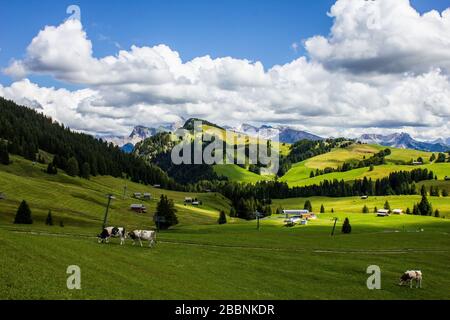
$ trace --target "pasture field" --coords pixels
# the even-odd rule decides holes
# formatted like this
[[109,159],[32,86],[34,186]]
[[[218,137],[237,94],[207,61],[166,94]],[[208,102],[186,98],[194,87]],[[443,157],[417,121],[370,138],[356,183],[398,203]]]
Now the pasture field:
[[[21,227],[4,226],[0,228],[0,271],[0,299],[7,299],[449,299],[450,273],[448,266],[450,259],[449,221],[427,217],[390,217],[381,223],[372,215],[353,214],[350,218],[354,232],[350,235],[341,235],[338,228],[337,236],[331,237],[331,215],[324,215],[307,226],[288,228],[282,226],[283,216],[262,220],[260,232],[255,229],[255,223],[246,222],[221,226],[215,225],[186,226],[159,233],[157,246],[153,249],[134,247],[128,242],[122,247],[113,239],[110,244],[102,245],[82,228],[57,236],[50,230],[57,227],[46,227],[46,231],[28,233]],[[411,289],[397,286],[399,276],[407,269],[421,269],[424,274],[423,289]],[[382,271],[382,290],[368,290],[366,286],[366,268],[370,265],[379,265]],[[82,290],[66,290],[66,269],[68,265],[81,266]],[[342,221],[345,215],[338,215]],[[416,232],[421,227],[424,232]]]
[[[373,214],[360,214],[363,205],[382,207],[387,199],[393,208],[404,208],[417,201],[418,196],[372,197],[367,200],[356,198],[309,198],[316,213],[323,203],[327,212],[306,226],[284,227],[284,215],[275,215],[261,220],[261,229],[256,231],[256,222],[228,218],[227,225],[217,225],[218,210],[229,210],[229,202],[220,195],[213,193],[188,194],[157,189],[127,181],[127,192],[149,192],[157,198],[162,192],[175,200],[180,224],[172,229],[158,233],[158,245],[154,249],[133,247],[129,238],[123,247],[116,238],[108,244],[98,244],[95,237],[101,226],[106,201],[105,194],[112,193],[117,197],[112,204],[109,224],[141,229],[153,227],[152,217],[157,201],[144,202],[149,209],[147,214],[141,215],[129,212],[128,205],[137,201],[129,197],[122,198],[125,180],[108,177],[94,177],[89,180],[69,177],[61,173],[56,176],[46,175],[42,166],[14,156],[11,166],[0,166],[0,191],[7,195],[7,200],[0,200],[0,299],[450,299],[450,272],[448,265],[450,258],[450,219],[404,215],[378,218]],[[421,269],[424,274],[423,289],[411,289],[397,286],[399,276],[407,269]],[[33,213],[34,225],[12,225],[15,212],[22,198],[27,200]],[[366,268],[370,265],[379,265],[382,272],[382,290],[368,290]],[[78,265],[81,269],[81,290],[67,290],[66,285],[68,265]],[[273,200],[273,208],[302,209],[305,199]],[[450,199],[429,197],[434,207],[446,214],[450,213]],[[203,201],[202,207],[183,206],[185,195],[197,197]],[[341,235],[340,230],[344,217],[349,217],[353,230],[351,235]],[[52,209],[55,225],[45,227],[44,220],[48,209]],[[339,218],[335,236],[329,236],[335,217]],[[60,219],[64,221],[64,227],[59,226]]]
[[[354,214],[361,213],[365,204],[373,214],[375,207],[382,209],[386,200],[389,202],[391,209],[402,209],[405,213],[407,208],[413,209],[414,204],[419,203],[421,199],[421,195],[402,195],[400,196],[372,196],[365,200],[358,197],[344,197],[340,198],[322,197],[299,198],[281,199],[274,199],[272,206],[274,208],[293,209],[302,209],[306,200],[311,202],[314,212],[319,212],[322,204],[324,205],[325,211],[327,213],[331,213],[332,208],[336,214]],[[439,210],[442,217],[450,217],[450,197],[428,197],[429,202],[433,205],[433,211],[437,209]]]
[[[174,200],[178,213],[180,225],[199,224],[215,224],[218,218],[218,211],[223,210],[229,212],[229,201],[221,195],[216,193],[189,193],[169,191],[151,187],[125,180],[107,176],[93,177],[89,180],[69,176],[60,171],[57,176],[49,175],[44,172],[46,166],[39,164],[32,165],[30,161],[15,156],[11,158],[13,163],[8,166],[0,166],[0,191],[6,194],[6,200],[0,200],[0,223],[9,223],[13,221],[15,213],[21,201],[25,199],[33,210],[33,218],[38,223],[44,223],[48,210],[52,210],[54,220],[58,225],[61,219],[66,226],[98,227],[103,218],[107,201],[106,194],[112,194],[116,197],[111,204],[109,218],[109,223],[114,224],[121,222],[131,227],[149,228],[154,225],[152,218],[158,201],[161,194],[166,194],[169,198]],[[128,209],[132,203],[143,203],[147,208],[147,214],[137,214]],[[135,192],[150,192],[154,199],[148,201],[135,199],[130,196]],[[183,204],[186,196],[199,199],[204,203],[198,207]],[[122,196],[126,185],[126,197]]]
[[375,166],[373,171],[370,171],[367,167],[351,170],[344,172],[334,172],[310,178],[310,172],[316,170],[306,167],[305,162],[300,162],[293,166],[294,167],[285,174],[280,180],[288,183],[289,186],[303,186],[317,184],[325,180],[335,180],[333,179],[348,181],[352,181],[358,179],[363,179],[364,177],[371,178],[374,180],[388,176],[390,173],[398,171],[410,171],[419,168],[432,170],[434,173],[443,184],[450,184],[448,181],[443,181],[444,177],[450,175],[450,163],[432,163],[419,166],[390,164]]
[[249,171],[237,165],[233,164],[226,164],[222,165],[215,165],[214,170],[217,175],[227,177],[230,181],[248,183],[254,183],[265,180],[270,179],[270,177],[266,176],[259,175]]

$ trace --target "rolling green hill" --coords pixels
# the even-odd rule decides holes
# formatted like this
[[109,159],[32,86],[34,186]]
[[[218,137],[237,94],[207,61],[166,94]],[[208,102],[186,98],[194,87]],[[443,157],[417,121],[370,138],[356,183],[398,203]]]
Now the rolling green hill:
[[[106,194],[112,194],[117,197],[112,203],[110,214],[110,224],[123,223],[130,227],[144,228],[153,226],[152,217],[161,194],[165,194],[170,198],[174,200],[178,213],[180,225],[198,224],[216,224],[220,209],[229,212],[229,203],[222,195],[214,193],[193,194],[164,190],[131,182],[126,180],[107,176],[92,177],[88,180],[75,177],[71,177],[60,171],[55,177],[44,172],[45,166],[38,163],[34,164],[30,161],[14,156],[12,165],[6,166],[0,165],[0,192],[5,192],[7,200],[0,200],[0,221],[6,223],[11,222],[19,204],[23,199],[28,202],[33,212],[34,219],[39,223],[43,222],[50,208],[57,224],[62,219],[66,227],[81,226],[96,229],[100,228],[106,205]],[[131,203],[145,203],[148,210],[146,214],[140,215],[128,210]],[[184,196],[195,197],[202,201],[203,205],[199,207],[184,206]],[[150,192],[154,199],[150,201],[141,201],[130,197],[135,192]],[[126,197],[122,196],[126,185]]]
[[[261,220],[261,229],[256,231],[255,222],[229,218],[226,225],[217,225],[218,210],[229,210],[229,202],[217,193],[190,194],[159,189],[108,176],[93,177],[89,180],[70,177],[61,172],[55,176],[46,174],[42,165],[14,156],[12,165],[0,167],[0,185],[7,198],[0,202],[0,299],[449,299],[450,272],[447,267],[450,256],[450,221],[446,219],[407,215],[378,218],[373,214],[360,214],[363,205],[381,207],[387,199],[393,207],[405,208],[418,201],[419,196],[370,197],[367,201],[356,198],[333,198],[317,197],[309,198],[315,211],[324,203],[327,212],[306,226],[284,227],[284,215],[275,215]],[[154,249],[133,247],[128,239],[123,247],[114,239],[107,245],[98,244],[95,237],[101,225],[106,202],[105,194],[112,193],[116,196],[110,211],[110,225],[122,225],[128,228],[153,228],[152,215],[156,204],[155,200],[144,202],[150,210],[147,214],[139,215],[128,210],[129,204],[139,202],[128,195],[134,192],[150,192],[156,198],[163,193],[176,202],[180,224],[157,235],[158,243]],[[423,270],[426,281],[421,291],[397,286],[400,274],[411,267]],[[383,290],[368,290],[365,285],[367,265],[379,265],[383,271]],[[34,223],[30,225],[12,225],[14,214],[22,198],[27,200],[33,213]],[[82,290],[66,290],[66,269],[68,265],[79,265],[82,271]],[[273,200],[272,208],[301,208],[306,198]],[[447,198],[428,197],[432,204],[444,214],[450,214],[450,204]],[[352,225],[352,235],[343,235],[339,232],[344,217],[349,217]],[[197,197],[204,202],[200,207],[184,206],[183,201],[185,196]],[[44,220],[49,208],[53,213],[55,226],[45,226]],[[329,237],[335,216],[339,218],[336,236]],[[64,229],[58,225],[61,220],[65,223]],[[302,281],[296,281],[300,271]],[[127,195],[123,198],[125,183]],[[116,290],[119,281],[122,289]],[[336,214],[329,213],[332,207]]]
[[249,171],[237,165],[233,164],[228,164],[224,165],[215,165],[214,170],[218,176],[222,176],[227,177],[229,181],[237,182],[250,183],[254,183],[265,180],[270,179],[270,177],[266,176],[259,175]]
[[[433,171],[441,181],[446,176],[450,175],[450,163],[430,163],[429,159],[433,153],[413,150],[390,148],[391,154],[386,157],[387,164],[374,167],[374,171],[369,171],[369,167],[360,168],[344,172],[334,172],[310,178],[310,174],[317,169],[336,168],[340,166],[345,162],[358,161],[369,157],[386,147],[371,145],[359,145],[355,144],[344,149],[337,148],[328,153],[317,156],[295,164],[280,180],[286,182],[291,186],[301,186],[317,184],[324,180],[332,180],[336,179],[340,180],[349,181],[366,177],[376,179],[384,177],[395,171],[409,171],[418,168],[426,168]],[[419,166],[405,165],[408,161],[422,157],[424,161],[424,165]]]

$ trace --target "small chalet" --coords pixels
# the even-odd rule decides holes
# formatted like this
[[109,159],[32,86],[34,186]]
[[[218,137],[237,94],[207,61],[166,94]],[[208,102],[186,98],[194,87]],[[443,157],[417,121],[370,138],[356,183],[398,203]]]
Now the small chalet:
[[377,212],[377,216],[380,217],[384,217],[389,216],[389,210],[385,209],[379,209]]
[[144,193],[143,196],[144,199],[147,200],[151,200],[151,194],[149,193]]
[[147,212],[146,207],[142,204],[131,204],[130,206],[130,210],[134,211],[138,213],[145,213]]

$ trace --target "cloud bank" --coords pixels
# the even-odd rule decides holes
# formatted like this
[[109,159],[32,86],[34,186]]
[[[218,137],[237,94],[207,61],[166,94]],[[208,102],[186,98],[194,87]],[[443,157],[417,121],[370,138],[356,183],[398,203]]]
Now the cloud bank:
[[[0,95],[44,112],[74,129],[97,134],[126,134],[134,124],[151,125],[178,121],[182,118],[201,117],[223,124],[242,122],[289,123],[322,135],[354,135],[364,132],[402,130],[427,139],[450,136],[450,8],[441,13],[433,11],[421,15],[405,0],[338,0],[328,14],[335,20],[329,36],[315,36],[304,41],[307,55],[284,65],[278,65],[266,70],[262,63],[228,57],[213,59],[208,55],[184,62],[177,52],[165,45],[146,47],[133,46],[128,50],[120,50],[116,55],[97,58],[93,55],[92,43],[79,20],[68,20],[58,26],[47,26],[36,35],[27,48],[25,58],[11,62],[3,71],[17,80],[9,87],[0,86]],[[61,81],[81,85],[87,89],[70,91],[65,89],[45,88],[29,81],[27,77],[34,74],[47,75]]]

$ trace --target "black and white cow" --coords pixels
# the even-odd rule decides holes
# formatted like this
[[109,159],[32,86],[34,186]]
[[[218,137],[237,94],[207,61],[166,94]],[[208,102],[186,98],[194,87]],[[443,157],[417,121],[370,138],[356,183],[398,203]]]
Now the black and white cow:
[[410,287],[411,289],[413,285],[413,281],[416,281],[416,288],[421,288],[422,286],[422,272],[417,270],[410,270],[408,271],[407,271],[401,276],[399,285],[401,286],[409,283]]
[[98,235],[98,242],[104,243],[108,243],[110,237],[119,238],[120,238],[120,245],[123,245],[125,241],[127,235],[124,227],[107,227],[102,230],[102,233]]
[[149,247],[155,246],[156,242],[156,231],[144,230],[135,230],[133,231],[128,233],[128,235],[133,241],[133,245],[135,245],[136,241],[139,241],[141,247],[143,246],[142,241],[142,240],[150,242],[149,243]]

